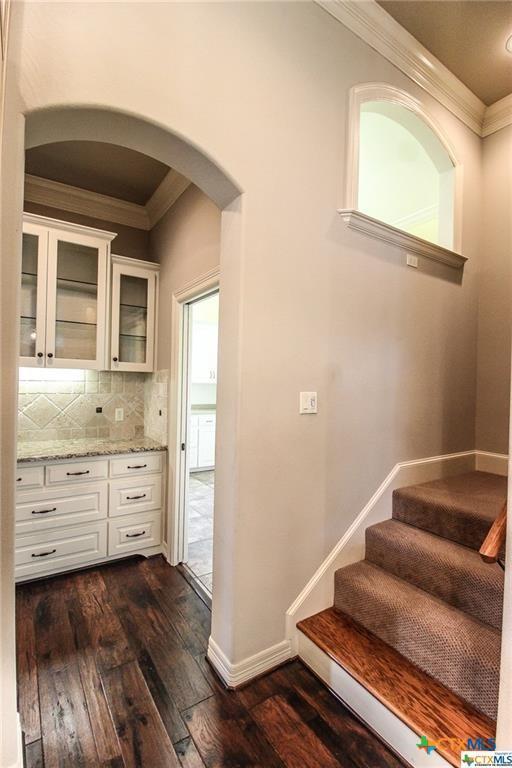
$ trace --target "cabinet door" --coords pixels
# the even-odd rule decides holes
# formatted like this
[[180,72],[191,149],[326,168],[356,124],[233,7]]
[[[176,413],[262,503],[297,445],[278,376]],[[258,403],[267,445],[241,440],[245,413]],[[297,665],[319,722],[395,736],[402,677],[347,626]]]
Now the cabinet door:
[[111,368],[117,370],[149,372],[154,370],[155,322],[156,273],[146,268],[114,263],[112,279]]
[[199,417],[198,444],[198,466],[204,468],[213,467],[215,464],[215,417]]
[[216,325],[197,323],[193,324],[192,348],[191,377],[192,383],[207,383],[211,384],[216,383],[217,373],[217,359],[218,329]]
[[46,330],[46,367],[102,369],[105,363],[106,303],[106,290],[108,243],[92,235],[54,230],[50,230],[48,252],[48,272]]
[[198,416],[193,414],[190,418],[188,434],[188,452],[189,470],[195,469],[199,466],[198,461]]
[[46,281],[47,267],[48,230],[43,227],[27,223],[23,227],[21,289],[20,351],[20,366],[37,366],[44,367],[45,361]]

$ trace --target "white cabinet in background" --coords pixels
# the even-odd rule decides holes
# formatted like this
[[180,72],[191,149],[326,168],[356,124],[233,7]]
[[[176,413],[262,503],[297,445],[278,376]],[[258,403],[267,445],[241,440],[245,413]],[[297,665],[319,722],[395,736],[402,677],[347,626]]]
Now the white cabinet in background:
[[210,324],[194,322],[193,327],[193,333],[191,349],[191,384],[214,384],[217,380],[217,358],[218,336],[218,328],[217,324]]
[[189,446],[189,469],[192,471],[210,469],[214,468],[215,464],[215,442],[216,414],[212,412],[200,414],[192,414],[190,418],[188,442]]
[[159,265],[148,262],[112,255],[112,289],[110,366],[112,370],[143,372],[150,372],[154,370],[157,292]]
[[30,214],[24,214],[22,255],[21,300],[20,365],[59,368],[103,369],[105,365],[107,318],[108,259],[111,241],[116,234]]

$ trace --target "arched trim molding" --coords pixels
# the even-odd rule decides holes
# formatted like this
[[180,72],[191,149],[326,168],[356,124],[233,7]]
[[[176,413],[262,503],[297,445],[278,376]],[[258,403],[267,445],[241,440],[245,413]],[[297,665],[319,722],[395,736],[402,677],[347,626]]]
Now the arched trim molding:
[[[346,162],[346,171],[343,206],[338,211],[347,225],[352,229],[399,247],[408,253],[439,261],[452,267],[461,268],[467,259],[462,254],[462,198],[463,168],[449,139],[441,127],[425,108],[422,102],[405,91],[384,83],[367,83],[354,86],[350,92]],[[371,102],[373,111],[390,116],[396,104],[403,108],[401,124],[417,137],[423,148],[440,175],[447,173],[453,173],[453,183],[444,207],[448,212],[452,233],[450,247],[426,240],[402,229],[399,225],[393,225],[359,210],[359,171],[361,120],[362,109]]]
[[240,187],[227,172],[202,149],[165,126],[155,123],[144,117],[106,108],[72,105],[64,107],[49,107],[26,114],[26,131],[25,144],[26,148],[63,141],[79,140],[104,142],[126,147],[141,152],[166,164],[190,180],[215,202],[220,209],[226,208],[242,191]]

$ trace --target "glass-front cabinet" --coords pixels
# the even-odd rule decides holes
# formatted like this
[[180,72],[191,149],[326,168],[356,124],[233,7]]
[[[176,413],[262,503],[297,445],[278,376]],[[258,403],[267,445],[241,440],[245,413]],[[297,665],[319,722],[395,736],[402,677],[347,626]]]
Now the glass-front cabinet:
[[111,321],[111,370],[148,372],[154,370],[156,306],[156,298],[158,265],[124,257],[112,255],[112,298]]
[[27,214],[24,218],[22,260],[22,292],[20,364],[46,367],[104,369],[106,356],[108,267],[110,243],[116,234]]
[[20,348],[20,365],[27,366],[39,364],[44,366],[46,307],[46,284],[48,233],[47,229],[36,224],[25,223],[23,229],[22,256],[21,289]]

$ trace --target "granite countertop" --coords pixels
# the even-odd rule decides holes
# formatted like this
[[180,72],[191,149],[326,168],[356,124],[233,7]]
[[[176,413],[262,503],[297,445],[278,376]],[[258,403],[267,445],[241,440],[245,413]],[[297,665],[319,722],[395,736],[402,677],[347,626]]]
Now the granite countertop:
[[18,454],[17,459],[19,463],[23,463],[61,459],[66,459],[95,456],[166,450],[166,446],[149,438],[143,438],[127,440],[117,440],[86,438],[83,439],[67,440],[36,441],[24,443],[18,443]]

